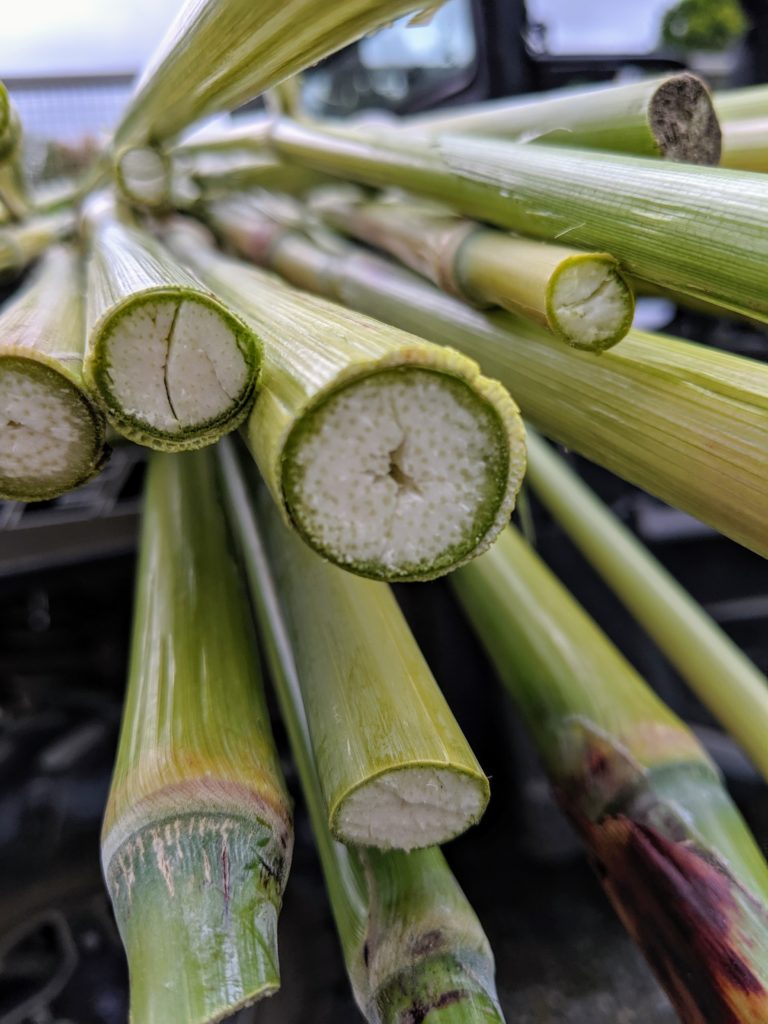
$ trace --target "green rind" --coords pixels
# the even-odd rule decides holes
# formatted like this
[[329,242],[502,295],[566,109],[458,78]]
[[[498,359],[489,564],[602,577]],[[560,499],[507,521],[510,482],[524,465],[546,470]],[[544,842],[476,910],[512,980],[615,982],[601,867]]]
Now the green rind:
[[501,1024],[503,1018],[495,994],[492,980],[484,984],[476,975],[485,973],[487,966],[478,954],[472,952],[463,957],[460,950],[427,958],[414,967],[406,968],[375,993],[368,1011],[368,1020],[384,1024],[410,1024],[417,1021],[424,1024]]
[[[585,351],[602,352],[616,345],[626,336],[632,325],[635,311],[634,293],[626,278],[621,272],[619,262],[610,254],[584,253],[567,258],[555,269],[548,283],[546,293],[547,318],[549,327],[555,335],[561,337],[572,347]],[[607,270],[624,287],[626,312],[620,323],[614,331],[590,343],[584,343],[561,327],[553,302],[553,294],[559,277],[568,268],[579,263],[599,263],[606,266]]]

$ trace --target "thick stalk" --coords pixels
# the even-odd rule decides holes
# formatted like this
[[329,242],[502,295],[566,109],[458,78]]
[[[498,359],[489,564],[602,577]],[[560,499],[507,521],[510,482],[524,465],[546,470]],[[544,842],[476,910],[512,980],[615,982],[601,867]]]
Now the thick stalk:
[[715,108],[719,118],[726,122],[768,117],[768,85],[761,84],[734,89],[718,90],[714,95]]
[[405,854],[399,851],[380,852],[360,847],[347,849],[334,842],[328,830],[326,806],[319,783],[291,640],[253,506],[253,496],[229,439],[218,448],[221,473],[232,526],[240,545],[270,670],[305,797],[333,913],[355,999],[369,1024],[389,1024],[428,1017],[431,1024],[490,1024],[501,1020],[494,982],[493,958],[482,928],[436,847]]
[[269,243],[261,246],[262,257],[288,279],[411,332],[459,348],[512,389],[525,415],[544,433],[761,554],[768,557],[768,532],[765,515],[768,499],[768,369],[761,363],[665,336],[631,330],[619,347],[596,357],[567,347],[547,332],[507,313],[483,313],[449,297],[410,273],[354,247],[326,251],[302,235],[271,223]]
[[158,211],[170,209],[172,205],[173,177],[173,167],[171,157],[160,148],[149,145],[128,147],[119,150],[115,159],[114,172],[115,183],[122,198],[132,206]]
[[118,753],[103,829],[102,850],[103,869],[130,966],[131,1020],[136,1024],[201,1024],[220,1020],[280,987],[275,928],[293,848],[290,807],[271,734],[245,594],[232,556],[217,490],[212,456],[199,451],[178,456],[154,456],[149,468],[142,535],[128,687]]
[[350,571],[377,579],[427,579],[444,573],[488,547],[508,519],[524,470],[524,436],[518,410],[508,393],[496,382],[481,376],[476,364],[455,352],[426,342],[335,305],[300,293],[271,276],[217,253],[192,225],[179,225],[165,234],[170,246],[223,300],[239,310],[264,341],[264,387],[247,424],[248,443],[276,502],[307,543],[326,558]]
[[82,373],[84,336],[81,284],[76,253],[61,247],[50,248],[31,278],[2,310],[0,321],[0,498],[25,501],[48,500],[72,489],[96,474],[107,460],[104,417],[84,387]]
[[284,162],[267,153],[257,154],[230,150],[197,155],[177,162],[174,184],[180,181],[191,183],[186,187],[196,198],[205,201],[227,197],[233,193],[257,189],[273,190],[281,193],[300,195],[331,180],[327,176],[300,165]]
[[768,866],[710,761],[686,726],[664,706],[524,541],[511,527],[489,553],[450,578],[460,601],[530,729],[558,797],[592,855],[602,884],[627,929],[636,939],[685,1024],[760,1024],[768,1012]]
[[700,164],[717,164],[720,154],[720,132],[711,97],[703,80],[685,72],[621,85],[612,84],[559,90],[530,97],[489,101],[482,104],[413,116],[405,119],[401,130],[408,135],[434,137],[444,133],[484,135],[626,153]]
[[74,234],[76,227],[76,214],[70,209],[48,214],[42,214],[15,224],[0,227],[0,280],[14,279],[34,260],[57,241],[62,241]]
[[759,172],[768,172],[768,111],[764,117],[747,120],[726,121],[723,125],[723,149],[721,159],[721,166],[744,171]]
[[697,695],[742,746],[759,770],[768,778],[768,680],[671,575],[545,442],[528,430],[529,465],[526,480],[562,527],[663,651]]
[[370,201],[346,189],[323,189],[312,202],[311,210],[332,227],[386,251],[445,290],[480,306],[500,306],[536,320],[569,344],[589,350],[603,350],[619,342],[631,327],[634,309],[633,297],[616,260],[607,253],[589,253],[558,245],[543,243],[482,227],[475,222],[455,215],[448,209],[396,198]]
[[87,348],[85,366],[86,381],[98,394],[114,427],[134,441],[161,450],[176,451],[208,445],[243,422],[253,401],[260,369],[260,342],[251,329],[146,234],[117,220],[110,210],[95,206],[86,217],[87,251]]
[[278,154],[335,175],[382,187],[401,187],[436,199],[469,216],[546,241],[609,252],[638,277],[768,319],[768,294],[763,286],[768,270],[768,178],[722,168],[702,167],[590,151],[459,136],[441,136],[433,145],[375,140],[372,133],[331,131],[278,121],[271,135]]

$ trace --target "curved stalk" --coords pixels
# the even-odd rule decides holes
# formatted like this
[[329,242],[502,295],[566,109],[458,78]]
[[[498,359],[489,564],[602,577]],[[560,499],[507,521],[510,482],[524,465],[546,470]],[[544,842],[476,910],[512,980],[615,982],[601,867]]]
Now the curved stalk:
[[63,241],[73,235],[76,229],[76,213],[70,209],[32,217],[17,224],[3,225],[0,229],[0,280],[14,279],[34,260],[40,256],[48,247],[59,241]]

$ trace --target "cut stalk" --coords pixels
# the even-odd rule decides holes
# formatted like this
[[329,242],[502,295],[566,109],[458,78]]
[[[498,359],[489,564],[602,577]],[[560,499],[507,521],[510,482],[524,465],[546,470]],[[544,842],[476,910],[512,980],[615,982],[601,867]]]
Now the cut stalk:
[[768,556],[768,526],[764,512],[768,504],[768,369],[761,363],[661,335],[630,331],[620,346],[599,357],[569,348],[540,328],[506,312],[482,313],[443,293],[408,272],[352,246],[327,252],[302,234],[268,222],[259,255],[287,279],[403,329],[462,350],[513,391],[526,417],[545,434],[708,524],[764,556]]
[[379,579],[426,579],[445,573],[487,547],[507,521],[524,471],[524,434],[516,405],[499,384],[480,375],[477,365],[457,353],[422,341],[371,319],[295,291],[277,279],[217,253],[194,229],[180,225],[166,235],[171,246],[224,300],[240,310],[265,341],[265,384],[247,424],[248,443],[276,502],[307,543],[330,561],[358,574]]
[[129,680],[117,760],[103,828],[102,855],[104,874],[130,964],[131,1020],[137,1024],[200,1024],[219,1021],[280,987],[275,928],[293,847],[290,808],[269,726],[245,595],[230,552],[210,454],[199,452],[174,457],[154,456],[150,463],[142,536]]
[[231,150],[200,155],[180,162],[178,170],[181,177],[191,180],[194,188],[206,199],[225,196],[235,192],[257,189],[273,190],[283,193],[299,195],[329,181],[328,176],[296,164],[286,163],[266,153],[260,154]]
[[428,1019],[431,1024],[502,1024],[495,988],[493,959],[485,934],[437,848],[431,848],[406,854],[399,851],[381,852],[360,847],[347,849],[333,842],[327,826],[326,808],[319,782],[291,642],[246,481],[228,440],[217,449],[231,521],[242,551],[271,674],[307,804],[332,909],[355,999],[370,1024],[401,1024],[405,1020]]
[[145,233],[119,222],[110,212],[102,208],[91,211],[86,221],[88,240],[87,281],[87,351],[84,371],[89,385],[98,393],[115,428],[132,439],[155,449],[173,451],[205,446],[242,423],[253,401],[260,368],[260,341],[249,328]]
[[58,212],[36,216],[17,224],[0,227],[0,280],[10,280],[18,276],[31,262],[37,258],[50,246],[56,242],[65,240],[75,232],[76,224],[76,216],[73,210],[62,210]]
[[634,310],[633,295],[614,258],[607,253],[587,253],[567,247],[543,243],[481,227],[475,222],[456,216],[447,209],[399,199],[366,201],[345,190],[321,190],[311,207],[328,225],[385,250],[445,290],[478,305],[502,307],[535,319],[574,347],[600,351],[620,342],[631,326]]
[[723,123],[723,148],[721,163],[723,167],[752,172],[768,172],[768,113],[764,118],[747,120],[727,121]]
[[401,129],[406,135],[476,134],[626,153],[700,164],[717,164],[720,156],[720,130],[711,97],[703,80],[685,72],[621,85],[614,84],[559,90],[530,97],[498,100],[410,117],[405,120]]
[[264,0],[256,5],[250,0],[187,0],[147,66],[114,136],[117,151],[126,146],[163,142],[207,114],[229,111],[349,43],[404,14],[424,6],[424,0],[344,0],[319,8],[314,0]]
[[335,175],[382,187],[395,186],[435,198],[467,215],[539,239],[610,252],[628,272],[650,281],[768,319],[768,294],[764,286],[768,269],[768,181],[761,176],[720,168],[702,167],[587,151],[460,136],[443,136],[432,146],[410,143],[385,144],[361,133],[322,130],[279,120],[271,135],[279,155]]
[[107,458],[104,417],[85,390],[82,377],[84,334],[80,276],[75,253],[58,246],[50,249],[32,277],[0,314],[0,499],[30,501],[51,499],[83,483],[102,468]]
[[768,85],[755,85],[741,88],[717,91],[714,96],[714,102],[718,117],[727,122],[732,121],[768,117]]
[[759,769],[768,778],[768,680],[670,574],[546,443],[530,430],[527,435],[529,456],[527,482],[596,570],[604,578],[708,708],[723,723]]
[[686,1024],[760,1024],[768,1013],[768,865],[723,786],[717,771],[686,726],[659,700],[523,540],[511,527],[491,551],[450,578],[460,601],[532,733],[557,796],[590,851],[604,889]]
[[169,209],[172,205],[172,163],[170,157],[159,148],[147,145],[128,147],[117,153],[114,172],[116,186],[124,199],[131,205],[156,210]]

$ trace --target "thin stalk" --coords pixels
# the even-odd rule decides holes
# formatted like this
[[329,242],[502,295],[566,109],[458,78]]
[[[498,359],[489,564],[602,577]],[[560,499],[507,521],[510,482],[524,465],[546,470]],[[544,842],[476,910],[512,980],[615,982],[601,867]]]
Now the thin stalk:
[[87,344],[85,379],[98,394],[114,427],[131,439],[158,450],[176,451],[208,445],[244,421],[253,401],[260,369],[260,343],[253,331],[144,232],[120,222],[109,209],[93,204],[86,215],[87,257]]
[[543,243],[485,228],[442,207],[395,198],[371,201],[346,189],[322,189],[310,207],[328,225],[390,253],[445,290],[479,306],[499,306],[530,317],[575,347],[600,351],[620,342],[631,326],[634,310],[633,295],[615,259],[607,253],[588,253],[564,246]]
[[477,365],[463,356],[290,288],[278,279],[218,253],[199,233],[201,228],[180,223],[165,236],[173,251],[258,331],[264,343],[264,386],[246,426],[249,444],[275,501],[304,540],[327,559],[353,572],[378,579],[425,579],[440,575],[487,548],[507,521],[524,471],[524,434],[516,405],[499,384],[480,375]]
[[315,0],[264,0],[256,5],[250,0],[187,0],[145,69],[115,133],[115,150],[128,146],[163,142],[207,114],[229,111],[353,41],[404,14],[424,6],[424,0],[340,0],[319,8]]
[[262,245],[263,259],[289,280],[420,336],[457,347],[512,389],[526,417],[543,433],[706,523],[762,555],[768,557],[768,527],[764,513],[768,505],[768,368],[761,363],[662,335],[631,331],[620,345],[599,357],[564,346],[544,330],[506,312],[482,313],[445,294],[408,272],[352,246],[326,251],[305,236],[272,223],[269,245]]
[[768,866],[711,762],[687,727],[659,700],[528,545],[511,527],[489,553],[450,577],[458,598],[531,732],[560,803],[579,832],[596,865],[601,884],[686,1024],[760,1024],[768,1013]]
[[707,707],[723,723],[759,769],[768,778],[768,680],[689,594],[547,444],[531,430],[527,431],[529,458],[527,479],[536,494],[589,561],[638,620]]
[[150,462],[142,530],[129,678],[118,753],[103,829],[102,856],[104,874],[130,967],[131,1020],[136,1024],[200,1024],[218,1021],[279,988],[276,925],[292,851],[291,811],[270,729],[245,593],[232,556],[216,485],[213,456],[199,451],[175,457],[155,455]]
[[272,131],[272,143],[279,155],[335,175],[382,187],[399,187],[437,199],[468,216],[539,239],[610,252],[628,272],[650,281],[768,319],[768,296],[764,284],[768,270],[768,180],[758,175],[712,167],[702,167],[590,151],[459,136],[441,136],[432,146],[402,139],[396,144],[374,140],[372,133],[331,131],[280,120]]
[[613,84],[558,90],[523,98],[497,100],[408,117],[400,130],[409,135],[475,134],[657,157],[699,164],[717,164],[720,154],[720,132],[711,97],[704,82],[687,72],[619,85]]
[[768,112],[765,117],[746,120],[725,121],[723,125],[723,149],[721,159],[721,166],[744,171],[759,172],[768,172]]
[[128,147],[118,152],[115,159],[114,172],[115,184],[120,195],[131,206],[159,211],[170,209],[172,205],[172,159],[160,148],[148,145]]
[[21,155],[18,148],[11,154],[4,159],[0,158],[0,199],[13,220],[21,221],[30,215],[32,208],[21,161]]
[[301,194],[331,180],[327,176],[300,165],[283,162],[267,152],[256,154],[243,150],[230,149],[225,151],[213,151],[209,153],[201,153],[178,163],[177,174],[190,180],[205,199],[253,189],[267,189],[289,194]]
[[30,218],[19,223],[0,227],[0,280],[10,280],[18,276],[31,262],[37,258],[50,246],[59,241],[64,241],[75,233],[76,225],[76,216],[73,210],[62,210],[56,213],[44,214]]
[[18,116],[5,84],[0,80],[0,160],[4,159],[16,149],[20,134],[20,124]]
[[428,1017],[430,1024],[489,1024],[502,1022],[494,982],[493,956],[481,927],[438,849],[381,852],[361,847],[345,848],[334,842],[327,827],[327,812],[318,777],[291,641],[253,505],[253,497],[229,439],[218,447],[220,468],[230,519],[241,549],[265,651],[307,805],[336,926],[356,1002],[369,1024],[388,1024]]
[[107,458],[104,417],[84,387],[82,372],[84,336],[81,281],[76,253],[61,247],[50,248],[31,278],[0,313],[0,499],[31,501],[51,499],[83,483],[102,468]]

